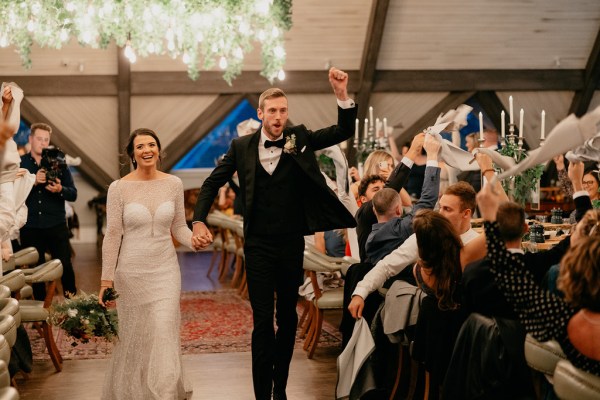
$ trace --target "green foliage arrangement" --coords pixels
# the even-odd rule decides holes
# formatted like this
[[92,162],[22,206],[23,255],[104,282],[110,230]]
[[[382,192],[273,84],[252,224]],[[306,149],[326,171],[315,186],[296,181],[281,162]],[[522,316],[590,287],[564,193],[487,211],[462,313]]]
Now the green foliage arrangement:
[[[532,168],[523,171],[520,175],[505,179],[502,182],[503,189],[512,200],[524,206],[526,202],[530,199],[531,192],[537,188],[537,185],[544,171],[544,166],[540,164]],[[505,146],[503,146],[498,150],[500,154],[512,157],[515,161],[520,162],[527,156],[525,150],[519,151],[517,143],[512,142],[508,139],[505,139]]]
[[[97,295],[82,292],[81,294],[68,298],[62,303],[53,305],[50,311],[49,322],[54,325],[64,330],[67,335],[74,339],[72,346],[76,346],[80,343],[88,343],[91,339],[100,338],[112,343],[118,336],[118,321],[116,309],[109,309],[99,304]],[[115,294],[112,299],[116,298]]]

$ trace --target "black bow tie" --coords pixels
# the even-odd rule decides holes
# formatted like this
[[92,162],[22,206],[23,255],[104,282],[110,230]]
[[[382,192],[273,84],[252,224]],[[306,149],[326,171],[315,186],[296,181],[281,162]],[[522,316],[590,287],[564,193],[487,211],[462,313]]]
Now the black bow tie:
[[264,146],[265,148],[269,148],[273,146],[280,148],[283,148],[285,143],[285,140],[281,139],[282,140],[273,141],[269,140],[265,140]]

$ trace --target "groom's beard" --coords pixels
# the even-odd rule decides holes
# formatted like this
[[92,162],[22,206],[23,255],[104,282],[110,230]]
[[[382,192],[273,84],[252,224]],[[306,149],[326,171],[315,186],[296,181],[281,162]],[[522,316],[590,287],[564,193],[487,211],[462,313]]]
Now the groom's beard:
[[[270,139],[276,140],[276,139],[280,138],[283,132],[284,126],[284,124],[280,123],[279,126],[275,126],[275,128],[272,124],[268,123],[264,123],[263,126]],[[273,133],[275,129],[276,133]]]

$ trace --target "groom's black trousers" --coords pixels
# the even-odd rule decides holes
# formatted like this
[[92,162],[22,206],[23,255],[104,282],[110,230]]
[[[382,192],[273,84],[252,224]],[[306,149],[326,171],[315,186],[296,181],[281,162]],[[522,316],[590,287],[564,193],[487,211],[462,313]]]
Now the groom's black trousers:
[[[303,265],[304,237],[298,234],[291,235],[248,235],[244,247],[249,295],[253,312],[254,328],[252,335],[252,364],[254,391],[257,400],[271,400],[271,391],[284,394],[289,372],[289,365],[292,357],[298,320],[296,308],[299,286],[303,279]],[[275,333],[273,319],[274,309],[277,328]],[[274,293],[277,299],[275,304]]]

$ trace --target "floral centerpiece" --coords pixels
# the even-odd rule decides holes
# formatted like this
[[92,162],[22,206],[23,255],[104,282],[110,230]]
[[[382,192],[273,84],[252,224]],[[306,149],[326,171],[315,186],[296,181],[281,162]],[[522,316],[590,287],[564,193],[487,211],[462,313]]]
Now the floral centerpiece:
[[[80,343],[88,343],[90,339],[101,338],[112,343],[118,336],[118,321],[116,309],[109,309],[98,303],[98,295],[83,293],[68,298],[62,303],[53,305],[50,310],[49,322],[65,331],[67,335],[74,339],[72,346],[76,346]],[[113,300],[117,298],[116,292],[112,291],[108,296],[104,295],[104,300]]]

